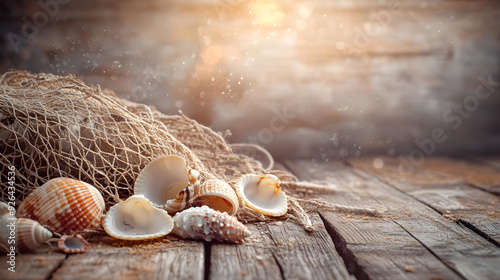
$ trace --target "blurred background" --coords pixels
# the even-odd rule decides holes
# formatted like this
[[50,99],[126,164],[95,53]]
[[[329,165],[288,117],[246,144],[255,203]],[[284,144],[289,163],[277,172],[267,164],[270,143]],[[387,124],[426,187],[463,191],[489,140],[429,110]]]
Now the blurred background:
[[346,0],[318,1],[270,0],[194,0],[190,1],[134,0],[61,0],[19,1],[0,2],[0,72],[17,69],[58,74],[74,74],[86,82],[111,89],[119,95],[132,101],[153,105],[165,114],[175,114],[179,111],[223,134],[229,142],[244,142],[262,145],[278,159],[295,157],[328,159],[371,155],[410,155],[416,152],[427,155],[467,156],[500,152],[500,1],[450,1]]

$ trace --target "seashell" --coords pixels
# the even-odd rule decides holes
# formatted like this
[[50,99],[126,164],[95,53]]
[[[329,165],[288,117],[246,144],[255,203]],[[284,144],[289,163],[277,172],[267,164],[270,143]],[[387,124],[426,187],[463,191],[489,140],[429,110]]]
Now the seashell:
[[37,221],[55,232],[62,233],[78,232],[87,229],[97,227],[100,223],[105,206],[103,198],[99,191],[94,187],[87,183],[68,178],[60,178],[51,179],[28,195],[18,208],[17,213],[17,217],[26,217]]
[[188,168],[188,172],[189,184],[192,185],[193,185],[199,182],[200,172],[194,169],[190,168]]
[[115,205],[108,211],[103,222],[103,226],[106,232],[111,236],[118,239],[131,240],[142,240],[160,237],[170,233],[174,225],[173,221],[166,211],[154,207],[152,203],[142,195],[133,195],[126,200]]
[[238,199],[235,192],[228,184],[221,180],[217,179],[207,179],[201,184],[191,185],[178,194],[175,199],[169,200],[165,205],[165,209],[170,213],[174,213],[182,210],[187,206],[199,206],[206,205],[213,209],[223,212],[227,212],[231,215],[236,213],[239,207]]
[[15,228],[16,230],[16,224],[15,209],[4,202],[0,202],[0,253],[6,253],[10,252],[10,248],[13,244],[9,244],[9,237],[12,235],[11,239],[16,237]]
[[185,189],[189,185],[191,177],[195,180],[194,176],[188,174],[185,160],[177,156],[171,155],[167,156],[161,157],[152,161],[139,173],[134,186],[134,194],[142,194],[157,207],[162,207],[168,199],[174,199],[178,193]]
[[193,207],[178,213],[173,217],[175,224],[173,231],[176,234],[184,238],[204,240],[209,242],[213,239],[222,242],[239,242],[251,235],[251,231],[233,216],[217,211],[206,206],[200,207]]
[[283,215],[287,212],[287,198],[285,194],[281,189],[279,183],[279,179],[277,176],[270,174],[264,175],[248,174],[241,177],[237,184],[236,189],[246,206],[263,214],[269,216],[275,216],[275,217]]
[[42,245],[46,241],[52,237],[52,233],[47,229],[41,225],[36,221],[30,219],[22,218],[18,218],[16,227],[17,233],[17,246],[19,251],[32,251]]
[[68,253],[81,253],[85,252],[90,248],[90,244],[80,235],[76,234],[76,235],[62,235],[58,241],[58,246],[63,252]]

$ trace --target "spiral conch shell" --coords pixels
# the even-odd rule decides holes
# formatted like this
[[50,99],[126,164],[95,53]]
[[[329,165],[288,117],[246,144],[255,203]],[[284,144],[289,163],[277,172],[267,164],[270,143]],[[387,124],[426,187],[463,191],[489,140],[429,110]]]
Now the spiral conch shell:
[[174,225],[173,221],[166,211],[154,207],[150,201],[142,195],[133,195],[126,200],[111,207],[107,213],[103,222],[103,226],[106,232],[111,236],[118,239],[129,240],[142,240],[160,237],[170,233]]
[[30,251],[34,250],[52,237],[52,233],[37,222],[30,219],[22,218],[17,218],[9,212],[7,204],[0,202],[0,251],[3,253],[9,253],[11,248],[13,247],[16,252]]
[[80,235],[76,234],[76,235],[62,235],[58,241],[58,247],[64,252],[70,254],[77,253],[81,253],[85,252],[90,248],[90,244]]
[[152,161],[139,173],[134,186],[134,194],[143,194],[148,200],[152,202],[155,207],[163,207],[167,200],[175,198],[177,194],[186,188],[190,182],[190,176],[184,159],[177,156],[172,155],[161,157]]
[[184,238],[204,240],[208,242],[212,240],[216,240],[220,242],[240,242],[245,238],[251,235],[251,231],[233,216],[212,209],[207,206],[189,208],[176,214],[174,217],[175,226],[173,230],[174,233]]
[[17,212],[17,217],[26,217],[37,221],[48,228],[58,233],[63,233],[78,232],[87,229],[97,227],[100,223],[105,206],[103,198],[99,191],[94,187],[87,183],[68,178],[61,177],[50,180],[29,194],[19,206]]
[[226,212],[231,215],[235,214],[240,206],[235,192],[228,184],[221,180],[217,179],[208,179],[203,182],[194,184],[189,186],[177,195],[175,199],[167,201],[164,208],[170,213],[174,213],[184,209],[187,206],[199,206],[206,205],[213,209],[223,212]]
[[52,237],[52,233],[47,229],[41,225],[37,222],[30,219],[22,218],[17,218],[17,246],[19,247],[19,251],[31,251],[37,248]]
[[241,177],[236,188],[238,193],[242,198],[243,201],[246,206],[268,216],[279,216],[284,215],[287,211],[287,199],[285,193],[281,190],[278,177],[271,174],[264,175],[248,174]]

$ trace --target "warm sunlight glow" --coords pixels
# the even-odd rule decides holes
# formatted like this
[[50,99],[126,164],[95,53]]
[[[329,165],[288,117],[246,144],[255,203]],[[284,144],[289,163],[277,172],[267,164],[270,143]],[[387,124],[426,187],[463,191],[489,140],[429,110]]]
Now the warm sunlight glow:
[[260,25],[267,26],[274,26],[279,24],[283,21],[284,17],[284,13],[282,9],[279,5],[274,2],[270,1],[261,0],[255,2],[250,6],[251,8],[250,12],[254,15],[255,19],[255,23]]

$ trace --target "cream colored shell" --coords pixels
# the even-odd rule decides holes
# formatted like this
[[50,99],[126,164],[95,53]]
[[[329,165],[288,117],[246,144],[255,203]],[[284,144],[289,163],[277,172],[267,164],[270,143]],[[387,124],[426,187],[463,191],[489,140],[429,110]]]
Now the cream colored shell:
[[111,236],[118,239],[129,240],[142,240],[160,237],[170,233],[174,225],[173,221],[166,211],[154,207],[150,201],[142,195],[133,195],[126,200],[111,207],[106,214],[103,222],[103,226],[106,232]]
[[246,206],[256,211],[268,216],[279,216],[284,215],[287,211],[287,199],[285,194],[281,189],[279,183],[279,179],[277,176],[270,174],[264,175],[248,174],[241,177],[236,186],[237,191]]
[[236,219],[234,216],[230,216],[226,213],[222,213],[206,206],[190,208],[178,213],[174,216],[175,226],[173,230],[174,233],[184,238],[203,240],[208,242],[215,240],[222,242],[240,242],[245,238],[251,235],[250,230]]
[[208,179],[199,184],[191,185],[177,195],[175,199],[167,201],[164,208],[170,213],[175,213],[182,210],[188,206],[199,206],[206,205],[213,209],[223,212],[226,212],[231,215],[235,214],[239,208],[239,204],[237,196],[235,192],[228,184],[221,180],[217,179]]
[[174,199],[178,193],[185,189],[190,184],[190,179],[194,180],[197,174],[188,174],[188,170],[184,159],[180,157],[172,155],[161,157],[150,162],[139,174],[136,180],[134,188],[134,194],[142,194],[157,207],[163,207],[166,201],[170,199]]
[[25,251],[30,251],[34,250],[40,246],[52,237],[52,233],[47,229],[41,225],[37,222],[30,219],[22,218],[17,218],[17,242],[18,250],[22,252]]

